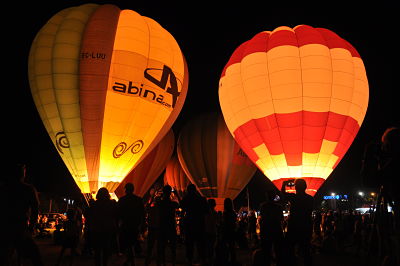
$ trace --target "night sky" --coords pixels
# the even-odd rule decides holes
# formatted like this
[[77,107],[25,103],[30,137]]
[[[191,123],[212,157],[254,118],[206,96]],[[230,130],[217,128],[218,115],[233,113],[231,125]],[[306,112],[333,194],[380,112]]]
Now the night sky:
[[[174,36],[187,60],[189,71],[189,83],[188,94],[183,108],[173,127],[175,135],[188,119],[204,112],[220,110],[218,99],[218,83],[221,72],[235,48],[261,31],[274,29],[280,26],[292,27],[301,24],[330,29],[349,42],[358,50],[365,64],[370,88],[370,98],[368,110],[363,124],[354,142],[341,162],[318,192],[317,197],[331,192],[342,193],[352,193],[361,188],[359,173],[364,146],[370,141],[378,140],[387,127],[399,125],[400,112],[395,103],[397,99],[395,92],[399,88],[395,81],[398,74],[398,64],[395,58],[399,45],[395,40],[398,29],[398,15],[394,6],[383,5],[382,1],[374,1],[372,5],[364,1],[359,5],[342,2],[330,2],[320,1],[320,4],[302,4],[292,5],[284,1],[281,6],[264,1],[264,5],[250,4],[257,1],[243,1],[244,7],[235,1],[223,2],[216,7],[201,1],[187,1],[182,7],[178,2],[160,1],[92,1],[94,3],[112,3],[123,9],[131,9],[156,21]],[[6,71],[2,78],[6,81],[3,90],[1,110],[3,121],[2,129],[3,155],[10,162],[21,161],[27,163],[30,179],[40,191],[63,195],[78,195],[77,187],[50,140],[36,110],[30,93],[27,70],[28,55],[31,43],[39,29],[57,12],[65,8],[85,3],[85,1],[58,1],[14,1],[3,6],[3,46],[3,67]],[[249,184],[250,194],[258,198],[264,189],[272,185],[258,170]]]

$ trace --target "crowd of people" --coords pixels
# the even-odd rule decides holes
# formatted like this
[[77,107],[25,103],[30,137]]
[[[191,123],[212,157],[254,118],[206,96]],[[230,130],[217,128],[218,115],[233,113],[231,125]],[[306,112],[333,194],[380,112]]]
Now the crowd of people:
[[[353,254],[369,258],[376,250],[378,256],[382,256],[382,265],[395,265],[398,261],[398,212],[392,215],[379,209],[379,204],[390,204],[397,210],[397,197],[392,188],[387,188],[390,180],[384,179],[377,204],[377,211],[373,214],[361,214],[357,212],[336,210],[320,211],[315,210],[314,198],[306,193],[306,183],[302,178],[283,182],[281,190],[273,190],[265,192],[265,201],[259,207],[257,212],[251,211],[246,215],[240,215],[235,209],[232,199],[225,197],[222,211],[216,211],[216,199],[203,197],[194,184],[189,184],[182,197],[166,184],[146,202],[141,198],[134,194],[134,185],[130,183],[125,184],[125,195],[117,201],[110,198],[110,194],[106,187],[100,188],[95,196],[84,209],[70,207],[63,222],[57,223],[57,232],[62,234],[58,243],[61,247],[57,263],[61,264],[66,250],[70,250],[70,266],[78,255],[92,256],[95,265],[108,265],[112,254],[117,253],[125,258],[125,265],[135,265],[135,261],[138,256],[144,257],[145,265],[153,263],[157,265],[176,264],[177,248],[178,243],[184,245],[186,263],[191,266],[195,262],[202,265],[239,265],[237,249],[245,249],[252,253],[251,265],[313,265],[313,254],[324,253],[344,253],[350,250]],[[23,182],[26,171],[25,165],[18,165],[12,176],[20,176],[19,180],[10,180],[3,188],[1,196],[13,198],[0,201],[11,203],[3,208],[11,217],[6,224],[0,227],[2,231],[1,265],[9,265],[10,260],[17,254],[17,258],[29,257],[33,265],[44,265],[40,251],[32,235],[38,223],[38,201],[36,191],[33,186]],[[296,193],[286,193],[287,186],[295,188]],[[284,216],[284,206],[289,206],[288,215]],[[380,174],[379,168],[375,174]]]

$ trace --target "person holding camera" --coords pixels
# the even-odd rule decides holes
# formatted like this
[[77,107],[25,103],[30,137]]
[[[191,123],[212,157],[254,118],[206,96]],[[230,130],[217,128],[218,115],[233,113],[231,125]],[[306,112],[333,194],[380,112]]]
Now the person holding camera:
[[[379,142],[372,142],[366,145],[362,164],[361,173],[362,180],[365,187],[373,188],[379,192],[377,197],[376,210],[374,217],[374,222],[372,233],[378,234],[379,250],[380,255],[383,259],[382,265],[387,265],[391,263],[398,265],[400,264],[400,200],[400,193],[397,192],[400,185],[399,173],[400,157],[400,128],[396,127],[390,127],[385,130]],[[392,207],[392,213],[387,211],[389,206]]]
[[[307,187],[305,180],[300,178],[293,180],[287,180],[282,183],[281,192],[283,200],[290,202],[290,209],[287,230],[285,237],[288,250],[288,265],[296,265],[295,253],[294,251],[296,246],[299,247],[304,259],[304,265],[312,265],[311,250],[310,251],[312,232],[312,214],[314,202],[314,198],[305,192]],[[285,188],[294,186],[297,193],[287,193]]]
[[256,250],[253,255],[253,265],[271,265],[273,255],[272,251],[274,250],[275,253],[276,263],[277,266],[284,265],[284,261],[283,244],[284,240],[283,229],[282,227],[284,218],[283,213],[283,208],[279,202],[280,199],[276,192],[272,190],[265,192],[265,200],[260,206],[260,235],[261,245],[260,249]]

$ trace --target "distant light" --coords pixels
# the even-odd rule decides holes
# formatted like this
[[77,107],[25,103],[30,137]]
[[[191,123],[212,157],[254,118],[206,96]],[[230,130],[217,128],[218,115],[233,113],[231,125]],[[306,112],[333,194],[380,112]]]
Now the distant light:
[[335,193],[331,193],[331,195],[327,195],[323,196],[324,201],[325,200],[331,199],[344,200],[342,199],[346,200],[348,199],[348,195],[339,195],[341,194],[336,195]]
[[360,196],[364,196],[364,193],[360,191],[361,192],[358,192],[359,197]]
[[374,194],[376,193],[372,192],[369,194],[374,197],[376,195]]

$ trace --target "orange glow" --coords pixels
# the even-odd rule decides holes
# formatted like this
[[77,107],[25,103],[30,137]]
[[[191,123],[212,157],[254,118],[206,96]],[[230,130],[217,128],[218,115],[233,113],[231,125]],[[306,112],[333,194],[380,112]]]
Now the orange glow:
[[101,187],[105,187],[112,193],[127,175],[161,140],[168,132],[181,110],[186,97],[188,82],[188,73],[185,59],[175,39],[155,21],[130,10],[121,10],[113,5],[86,4],[63,10],[53,16],[36,35],[31,47],[28,64],[30,85],[33,99],[47,132],[82,193],[95,193]]
[[169,185],[177,192],[180,197],[183,197],[185,191],[190,182],[187,176],[181,166],[177,157],[173,156],[167,164],[166,169],[165,167],[164,182],[165,185]]
[[159,143],[126,177],[119,185],[115,191],[116,195],[120,198],[121,196],[125,195],[125,191],[124,187],[126,183],[130,182],[134,184],[134,193],[142,197],[144,196],[146,192],[147,192],[164,170],[169,162],[175,147],[175,138],[174,134],[171,129],[167,134]]
[[230,131],[243,150],[258,167],[279,189],[283,181],[290,178],[304,178],[308,186],[307,192],[313,196],[343,157],[354,139],[363,121],[367,109],[369,93],[366,72],[360,55],[349,43],[330,30],[302,25],[293,28],[279,27],[271,32],[267,31],[258,34],[238,47],[223,70],[219,86],[219,99],[224,118]]
[[228,198],[235,199],[236,197],[247,184],[253,176],[257,168],[242,151],[231,135],[226,126],[221,115],[217,114],[203,114],[188,122],[182,129],[179,136],[177,147],[177,152],[179,161],[184,171],[192,183],[196,185],[202,195],[208,198]]

